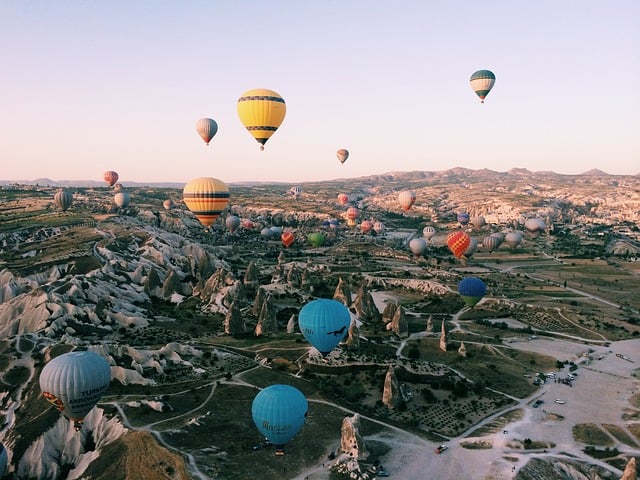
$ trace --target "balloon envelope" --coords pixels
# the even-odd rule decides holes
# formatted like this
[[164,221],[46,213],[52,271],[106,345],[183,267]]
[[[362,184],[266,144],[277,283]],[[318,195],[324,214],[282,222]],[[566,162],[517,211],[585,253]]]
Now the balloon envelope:
[[240,225],[240,218],[234,215],[229,215],[225,220],[225,225],[229,231],[233,233]]
[[458,283],[458,291],[466,305],[471,307],[475,306],[484,296],[486,293],[486,285],[482,280],[476,277],[466,277]]
[[163,206],[165,210],[169,211],[174,205],[174,204],[173,200],[169,199],[165,199],[163,202]]
[[425,226],[423,229],[423,236],[428,240],[429,240],[435,235],[436,231],[434,227],[432,226]]
[[385,227],[383,223],[379,221],[375,221],[373,225],[373,230],[379,235],[385,232]]
[[470,243],[470,236],[466,232],[462,231],[456,231],[450,233],[447,237],[447,245],[456,258],[460,258],[463,257],[465,251]]
[[279,94],[274,91],[266,89],[253,89],[246,92],[238,99],[237,108],[238,114],[242,123],[263,149],[264,145],[275,132],[283,122],[286,112],[286,105],[284,100]]
[[348,150],[344,149],[339,149],[338,151],[337,149],[336,155],[341,164],[344,164],[347,159],[348,159],[349,155],[349,154]]
[[346,306],[337,300],[329,299],[316,299],[306,304],[300,311],[298,316],[300,329],[305,338],[323,355],[330,353],[347,334],[351,319],[349,311]]
[[349,196],[348,195],[344,193],[340,193],[337,198],[338,198],[338,202],[342,205],[346,205],[347,204],[349,200]]
[[289,248],[295,241],[295,235],[290,231],[285,231],[281,236],[281,240],[283,245],[287,248]]
[[412,239],[409,244],[409,248],[416,257],[420,256],[426,251],[427,244],[424,238],[418,237]]
[[75,421],[80,422],[97,403],[108,388],[111,380],[111,370],[109,364],[105,358],[95,353],[87,351],[78,351],[63,354],[53,359],[44,366],[39,378],[39,383],[44,397],[68,418]]
[[109,186],[113,186],[117,181],[119,177],[118,173],[114,171],[105,171],[103,175],[104,180],[108,185]]
[[471,223],[473,224],[474,228],[479,229],[483,227],[486,223],[486,221],[484,217],[480,215],[476,215],[470,219]]
[[308,235],[308,240],[310,244],[314,247],[319,247],[323,245],[325,240],[325,235],[319,232],[313,232]]
[[501,241],[500,237],[498,237],[493,235],[489,235],[483,238],[483,247],[489,251],[490,252],[491,252],[499,247],[502,242]]
[[484,99],[489,93],[493,87],[495,83],[495,77],[494,73],[488,70],[480,70],[473,73],[470,78],[470,83],[471,87],[481,100],[481,103],[484,103]]
[[361,222],[360,227],[361,232],[364,234],[368,233],[372,228],[373,226],[372,222],[368,220],[365,220]]
[[54,201],[57,206],[64,212],[69,208],[73,201],[73,197],[72,193],[64,189],[59,189],[54,196]]
[[210,118],[200,118],[196,123],[196,130],[197,132],[207,145],[208,145],[217,132],[218,128],[216,121]]
[[228,204],[230,194],[227,185],[222,181],[215,178],[207,177],[202,177],[189,181],[183,189],[183,195],[184,201],[188,208],[205,227],[210,227]]
[[8,462],[8,454],[6,450],[6,449],[2,443],[0,443],[0,477],[1,477],[6,473]]
[[411,190],[405,190],[400,192],[398,196],[398,200],[401,207],[406,211],[408,211],[416,201],[416,193]]
[[523,233],[520,231],[516,230],[514,231],[508,232],[505,237],[505,241],[510,247],[515,248],[520,244],[523,238]]
[[129,205],[130,201],[130,196],[128,192],[120,191],[114,195],[114,203],[119,207],[126,207]]
[[469,222],[470,221],[470,217],[469,213],[465,212],[459,212],[457,216],[457,220],[462,226],[466,226]]
[[357,208],[353,207],[349,207],[346,212],[347,219],[350,220],[355,220],[358,218],[359,214],[359,212]]
[[260,391],[254,398],[251,409],[253,421],[260,433],[277,446],[282,446],[293,439],[305,422],[308,411],[308,404],[306,399],[300,391],[292,386],[280,384],[274,384]]

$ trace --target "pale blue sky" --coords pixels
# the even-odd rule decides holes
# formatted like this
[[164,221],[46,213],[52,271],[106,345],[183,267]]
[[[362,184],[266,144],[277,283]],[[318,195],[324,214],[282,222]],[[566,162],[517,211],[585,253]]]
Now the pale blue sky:
[[[103,170],[117,170],[122,181],[186,181],[198,176],[213,176],[228,182],[255,180],[300,182],[359,176],[390,171],[441,170],[457,166],[505,171],[515,167],[577,174],[596,167],[613,174],[640,174],[640,4],[637,0],[445,1],[325,1],[159,0],[51,1],[3,0],[0,4],[1,83],[0,96],[0,179],[101,179]],[[244,91],[254,88],[272,88],[286,99],[288,115],[263,152],[238,120],[235,102]],[[476,69],[492,69],[498,80],[483,106],[470,88],[469,77]],[[201,117],[215,118],[220,129],[208,148],[197,135],[194,123]],[[352,155],[343,166],[335,157],[337,148],[348,148]]]

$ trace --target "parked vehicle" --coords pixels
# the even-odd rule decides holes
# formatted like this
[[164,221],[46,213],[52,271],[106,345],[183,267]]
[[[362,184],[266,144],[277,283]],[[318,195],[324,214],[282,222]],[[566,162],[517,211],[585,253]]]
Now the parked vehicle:
[[437,454],[441,454],[442,453],[448,449],[448,446],[443,444],[438,446],[435,451]]

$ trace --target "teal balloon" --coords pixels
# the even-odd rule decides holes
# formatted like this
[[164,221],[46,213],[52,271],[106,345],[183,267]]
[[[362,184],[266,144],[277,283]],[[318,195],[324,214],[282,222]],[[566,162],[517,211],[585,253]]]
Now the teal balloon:
[[8,455],[6,449],[2,443],[0,443],[0,477],[2,477],[6,472],[8,464]]
[[253,421],[260,433],[278,447],[291,441],[305,423],[308,410],[308,404],[304,395],[297,389],[291,386],[282,384],[275,384],[264,389],[256,395],[253,401],[251,411]]
[[305,338],[323,355],[329,354],[347,334],[351,321],[350,313],[346,306],[337,300],[329,299],[316,299],[306,304],[300,311],[298,318],[300,330]]
[[480,279],[476,277],[466,277],[458,283],[458,292],[461,296],[463,300],[468,306],[473,307],[483,298],[486,293],[486,284]]

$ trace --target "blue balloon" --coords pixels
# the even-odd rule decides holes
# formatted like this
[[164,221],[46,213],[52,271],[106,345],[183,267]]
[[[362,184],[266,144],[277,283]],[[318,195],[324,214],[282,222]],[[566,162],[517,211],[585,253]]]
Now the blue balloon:
[[469,223],[470,219],[470,214],[466,212],[462,212],[458,213],[457,218],[458,222],[463,226],[465,226]]
[[329,354],[347,334],[351,321],[350,313],[346,306],[337,300],[329,299],[317,299],[306,304],[299,312],[299,326],[302,333],[307,340],[323,355]]
[[486,293],[486,284],[480,279],[476,277],[466,277],[458,283],[458,291],[466,304],[471,307],[475,306],[484,296]]
[[308,411],[308,404],[306,399],[300,391],[292,386],[281,384],[274,384],[260,391],[253,400],[251,409],[253,421],[260,432],[276,446],[281,446],[292,440],[305,422]]
[[2,477],[6,472],[6,471],[8,464],[8,455],[6,450],[3,444],[1,442],[0,444],[0,477]]

